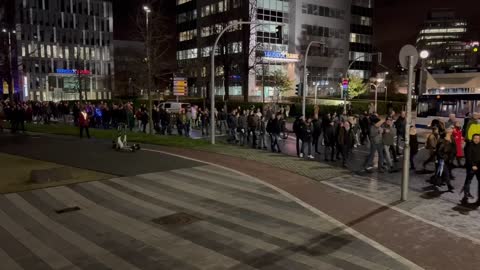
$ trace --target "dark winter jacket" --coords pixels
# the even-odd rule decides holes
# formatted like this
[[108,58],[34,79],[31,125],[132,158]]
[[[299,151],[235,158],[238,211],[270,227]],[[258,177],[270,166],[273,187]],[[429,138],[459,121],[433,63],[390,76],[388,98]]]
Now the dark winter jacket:
[[325,145],[330,146],[334,146],[336,143],[336,138],[334,126],[330,125],[329,125],[327,126],[326,126],[324,134],[325,144]]
[[480,144],[476,144],[472,143],[466,148],[465,157],[467,162],[467,166],[472,167],[470,166],[475,166],[480,167]]
[[313,133],[313,127],[311,123],[310,124],[303,122],[300,126],[300,138],[302,141],[309,142],[311,141]]

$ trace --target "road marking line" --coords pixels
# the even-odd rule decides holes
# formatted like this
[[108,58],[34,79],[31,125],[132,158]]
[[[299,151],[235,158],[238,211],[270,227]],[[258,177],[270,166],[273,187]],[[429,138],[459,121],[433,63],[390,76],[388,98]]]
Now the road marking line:
[[265,182],[259,179],[249,175],[227,167],[213,163],[200,160],[193,158],[188,157],[159,150],[144,148],[143,147],[142,151],[146,151],[159,153],[193,161],[206,164],[224,169],[233,173],[238,174],[251,179],[268,187],[276,191],[309,210],[321,217],[332,223],[350,234],[355,237],[361,240],[387,255],[391,257],[401,263],[402,263],[412,270],[417,269],[419,270],[424,268],[419,266],[386,247],[375,241],[369,238],[357,231],[349,227],[337,220],[316,208],[304,202],[298,198],[283,190],[271,184]]
[[[402,209],[395,206],[392,206],[381,201],[364,195],[354,191],[348,190],[337,185],[333,183],[328,183],[332,180],[327,180],[327,182],[325,181],[320,182],[320,183],[342,191],[348,193],[352,194],[365,199],[376,203],[389,208],[403,214],[438,228],[444,230],[457,236],[471,241],[477,244],[480,244],[480,240],[473,237],[460,232],[456,231],[437,223],[428,220]],[[377,180],[373,178],[365,177],[372,180]]]

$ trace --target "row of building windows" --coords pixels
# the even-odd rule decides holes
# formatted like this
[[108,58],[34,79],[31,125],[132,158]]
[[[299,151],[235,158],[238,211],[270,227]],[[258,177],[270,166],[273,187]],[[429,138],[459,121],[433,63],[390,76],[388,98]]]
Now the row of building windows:
[[[232,42],[234,43],[229,43],[227,47],[228,54],[237,54],[242,52],[242,43],[240,42]],[[201,49],[201,56],[203,57],[207,57],[211,56],[212,46],[208,46],[210,47],[205,47]],[[218,47],[218,45],[215,52],[215,55],[220,55],[220,54],[222,47]]]
[[195,9],[193,10],[178,14],[177,17],[177,24],[178,24],[190,21],[196,20],[197,16],[197,10]]
[[351,24],[353,24],[365,26],[372,26],[373,22],[372,18],[371,17],[367,17],[358,15],[352,15],[351,18]]
[[365,35],[361,34],[351,33],[350,36],[350,42],[353,43],[370,44],[372,44],[372,36],[370,35]]
[[[207,37],[213,35],[218,34],[223,30],[226,25],[220,24],[213,24],[215,25],[211,25],[204,27],[202,27],[201,32],[201,37]],[[242,25],[236,25],[234,26],[228,30],[228,32],[232,32],[237,31],[242,29]],[[228,25],[232,24],[240,21],[236,20],[231,20],[233,21],[229,21],[227,25]]]
[[345,11],[343,10],[327,7],[317,5],[313,4],[307,4],[303,3],[302,6],[302,13],[311,15],[328,17],[340,19],[344,19],[345,17]]
[[228,10],[229,8],[228,3],[230,2],[227,0],[222,0],[220,1],[215,3],[209,4],[205,6],[201,7],[201,17],[205,17],[211,15],[224,12]]
[[109,17],[113,15],[112,6],[105,1],[98,1],[76,0],[72,0],[68,1],[64,0],[22,0],[22,8],[25,9],[55,10],[62,12],[67,12],[71,13],[88,15],[93,16],[100,16]]
[[46,32],[43,27],[39,32],[37,28],[24,26],[22,32],[16,34],[21,36],[21,40],[27,41],[44,42],[56,43],[73,44],[78,44],[96,46],[110,46],[112,37],[112,34],[106,33],[84,31],[78,32],[80,31],[58,29],[54,28]]
[[107,48],[94,48],[78,46],[79,47],[74,47],[72,52],[71,47],[65,46],[40,44],[34,43],[29,44],[23,44],[21,47],[21,53],[22,57],[49,58],[70,59],[89,60],[106,61],[110,61],[110,50]]
[[64,28],[69,28],[77,30],[89,30],[107,32],[113,32],[113,23],[110,18],[106,18],[63,13],[43,11],[32,11],[22,10],[20,13],[20,24],[27,24],[38,25],[42,26]]
[[370,53],[360,52],[356,52],[350,51],[349,54],[349,60],[352,61],[357,61],[368,62],[372,62],[372,56]]
[[194,30],[190,30],[184,31],[179,33],[179,40],[180,42],[185,41],[191,40],[197,37],[197,31],[195,28]]
[[261,8],[270,10],[274,10],[284,12],[288,12],[289,10],[289,0],[257,0],[257,8]]
[[198,56],[198,50],[197,48],[193,48],[191,49],[184,50],[180,51],[177,51],[177,60],[183,60],[192,59],[196,59]]
[[373,0],[352,0],[352,5],[357,6],[368,8],[373,8]]
[[[318,47],[311,47],[309,53],[310,56],[315,56],[333,58],[340,58],[344,56],[345,52],[345,50],[340,48]],[[302,51],[305,52],[306,50],[306,46],[303,46]]]
[[304,31],[306,35],[310,36],[325,37],[330,38],[345,39],[345,31],[342,29],[337,29],[313,25],[302,24],[302,31]]
[[193,0],[177,0],[177,5],[181,5],[192,1]]

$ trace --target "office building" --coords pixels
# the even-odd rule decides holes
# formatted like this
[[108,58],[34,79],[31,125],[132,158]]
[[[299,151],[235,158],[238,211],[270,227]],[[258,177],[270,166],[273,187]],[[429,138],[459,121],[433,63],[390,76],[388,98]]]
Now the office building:
[[[241,98],[253,101],[272,100],[277,94],[272,79],[272,74],[279,70],[286,74],[296,85],[304,82],[304,55],[309,41],[319,41],[322,45],[316,44],[311,47],[307,63],[307,92],[309,96],[317,92],[318,96],[331,95],[340,95],[339,83],[346,75],[349,62],[357,59],[348,73],[369,79],[371,68],[372,34],[373,0],[302,0],[298,1],[288,0],[177,0],[177,28],[178,34],[177,57],[178,71],[188,78],[190,96],[208,96],[210,77],[210,58],[213,42],[225,26],[232,22],[257,20],[261,22],[270,22],[283,24],[283,26],[269,25],[236,27],[225,34],[216,50],[215,85],[215,94],[226,96],[224,85],[228,82],[228,98]],[[281,95],[286,96],[296,95],[294,89]]]
[[456,17],[454,10],[448,9],[433,9],[428,15],[427,19],[423,25],[417,38],[417,48],[420,50],[427,50],[431,53],[425,64],[429,70],[460,69],[478,67],[478,40],[469,29],[469,25],[466,20]]
[[23,99],[44,101],[73,100],[79,99],[82,91],[82,97],[91,100],[111,98],[111,92],[113,88],[114,69],[113,54],[113,18],[111,1],[93,0],[42,0],[36,1],[28,0],[13,0],[4,2],[9,4],[7,12],[14,15],[1,22],[4,29],[11,34],[15,62],[11,72],[16,74],[14,83],[16,93]]

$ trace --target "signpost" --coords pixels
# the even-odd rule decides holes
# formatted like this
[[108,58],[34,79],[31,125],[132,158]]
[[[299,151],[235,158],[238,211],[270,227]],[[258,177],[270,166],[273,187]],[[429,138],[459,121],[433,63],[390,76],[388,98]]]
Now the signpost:
[[177,97],[177,102],[179,96],[186,96],[187,94],[187,90],[188,86],[187,79],[183,77],[174,77],[173,84],[173,95]]
[[419,56],[418,52],[414,46],[410,45],[405,45],[401,50],[399,56],[399,60],[402,67],[406,69],[408,68],[408,94],[406,114],[407,115],[405,131],[405,140],[404,155],[403,166],[402,181],[401,200],[406,202],[407,198],[409,185],[409,168],[410,156],[409,135],[410,127],[412,124],[412,94],[414,82],[414,67],[418,62]]

